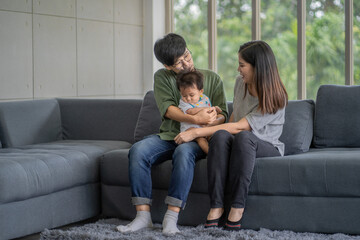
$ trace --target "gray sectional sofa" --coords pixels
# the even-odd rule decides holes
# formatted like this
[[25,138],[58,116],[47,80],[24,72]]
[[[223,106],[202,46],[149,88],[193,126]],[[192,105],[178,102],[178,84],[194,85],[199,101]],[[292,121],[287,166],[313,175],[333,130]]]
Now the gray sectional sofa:
[[[131,219],[136,215],[130,200],[131,195],[128,177],[128,151],[132,144],[147,135],[157,133],[161,120],[152,92],[148,92],[143,100],[131,99],[94,100],[82,99],[51,99],[0,103],[0,230],[0,239],[8,239],[18,237],[97,216]],[[262,227],[270,229],[334,233],[339,232],[354,234],[360,234],[360,133],[360,121],[360,86],[340,86],[329,85],[320,87],[315,104],[313,100],[290,101],[286,111],[286,121],[281,139],[286,145],[286,157],[257,158],[243,222],[244,228],[258,229]],[[196,225],[204,223],[209,207],[207,188],[206,158],[196,163],[194,180],[185,210],[180,213],[179,223],[185,225]],[[164,202],[171,173],[171,161],[153,167],[153,198],[152,217],[155,222],[160,222],[166,210]],[[230,102],[229,111],[233,110]]]

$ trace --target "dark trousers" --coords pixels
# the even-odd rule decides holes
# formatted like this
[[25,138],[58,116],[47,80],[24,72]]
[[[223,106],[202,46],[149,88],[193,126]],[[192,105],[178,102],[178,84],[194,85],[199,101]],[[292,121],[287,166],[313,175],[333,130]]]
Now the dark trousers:
[[235,135],[233,135],[224,130],[220,130],[213,135],[209,143],[208,164],[208,190],[210,197],[211,208],[223,208],[226,185],[227,183],[231,191],[231,207],[236,208],[244,208],[255,163],[255,159],[258,157],[263,157],[280,156],[278,149],[271,144],[260,139],[252,133],[248,131],[242,131]]

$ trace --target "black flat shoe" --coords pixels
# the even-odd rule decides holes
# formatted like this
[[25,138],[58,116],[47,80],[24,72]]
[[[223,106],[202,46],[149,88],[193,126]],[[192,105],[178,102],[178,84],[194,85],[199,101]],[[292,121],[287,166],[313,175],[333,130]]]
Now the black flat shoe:
[[227,220],[224,226],[224,230],[231,231],[239,231],[241,228],[240,220],[236,222],[234,222]]
[[224,224],[224,214],[222,214],[222,216],[216,219],[210,220],[206,220],[206,222],[204,226],[206,228],[213,228],[222,227]]
[[207,219],[204,227],[205,228],[214,228],[219,227],[219,224],[220,218],[216,218],[218,219],[208,220]]

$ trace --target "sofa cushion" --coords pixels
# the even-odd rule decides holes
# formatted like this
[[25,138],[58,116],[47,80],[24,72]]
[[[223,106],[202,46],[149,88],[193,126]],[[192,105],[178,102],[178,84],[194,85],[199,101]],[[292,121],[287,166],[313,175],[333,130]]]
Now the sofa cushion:
[[134,130],[137,122],[133,120],[138,118],[138,116],[142,102],[141,99],[57,99],[60,105],[63,134],[64,139],[79,140],[87,139],[88,140],[113,140],[126,141],[132,143],[134,142]]
[[[291,100],[286,107],[285,116],[285,121],[282,134],[279,140],[285,144],[285,155],[298,154],[298,153],[307,152],[309,149],[312,141],[313,135],[313,124],[314,112],[315,104],[313,100]],[[232,114],[233,103],[228,101],[229,114]]]
[[[329,197],[360,197],[360,155],[360,148],[349,148],[317,149],[311,148],[307,153],[277,157],[257,158],[249,191],[250,195],[296,196]],[[113,186],[130,186],[128,172],[128,149],[110,151],[104,155],[100,161],[101,168],[101,180],[102,184]],[[172,161],[169,160],[152,167],[152,183],[153,189],[158,189],[167,190],[169,187],[172,169]],[[191,188],[191,192],[200,193],[208,193],[207,177],[207,163],[206,159],[202,159],[196,162],[193,182]]]
[[0,139],[3,147],[5,148],[54,141],[61,139],[61,122],[59,106],[55,99],[49,99],[45,100],[18,101],[12,102],[0,102]]
[[106,153],[101,157],[100,162],[100,175],[102,184],[120,186],[130,186],[128,170],[129,172],[129,162],[128,157],[129,149],[118,149],[116,150],[110,151]]
[[285,144],[285,155],[295,154],[305,152],[309,150],[313,136],[313,123],[314,111],[315,105],[313,100],[293,100],[288,102],[285,113],[285,121],[282,134],[279,140]]
[[138,118],[134,134],[134,138],[136,142],[142,140],[144,137],[149,135],[158,133],[161,123],[161,116],[155,101],[154,92],[152,91],[148,91],[145,96],[142,104],[140,112]]
[[261,158],[256,159],[256,162],[249,191],[250,194],[265,195],[298,196],[327,197],[360,197],[360,148],[326,148],[322,149],[312,148],[307,153],[300,154],[281,157]]
[[101,155],[108,151],[121,148],[128,148],[132,145],[123,141],[96,141],[82,140],[73,141],[70,140],[66,141],[60,141],[49,143],[32,145],[16,148],[8,148],[0,149],[0,203],[5,203],[13,201],[21,201],[21,200],[44,195],[55,192],[86,184],[99,182],[99,160]]
[[[121,149],[108,152],[103,155],[100,161],[100,169],[101,183],[106,185],[115,186],[130,186],[128,170],[129,163],[128,158],[129,149]],[[168,190],[172,171],[172,161],[168,160],[160,164],[153,166],[151,171],[152,179],[152,184],[154,189],[161,189]],[[193,192],[207,193],[207,159],[201,159],[196,162],[193,183],[191,189],[192,193]]]
[[360,86],[321,85],[317,94],[315,114],[314,141],[314,146],[319,147],[360,147],[360,129],[357,127],[360,126]]

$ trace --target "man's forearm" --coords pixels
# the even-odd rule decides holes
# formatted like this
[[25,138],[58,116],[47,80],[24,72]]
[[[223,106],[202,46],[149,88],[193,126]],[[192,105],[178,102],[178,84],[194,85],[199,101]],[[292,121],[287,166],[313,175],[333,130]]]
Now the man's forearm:
[[216,121],[216,116],[217,116],[215,111],[209,112],[208,112],[204,109],[200,110],[197,114],[193,115],[183,113],[179,108],[174,106],[169,106],[165,115],[165,117],[180,122],[185,122],[193,124],[202,125],[212,124],[212,123]]
[[165,114],[165,118],[166,117],[173,120],[180,122],[185,122],[189,123],[196,124],[196,120],[194,116],[193,115],[182,113],[184,112],[177,107],[175,106],[169,106]]
[[191,108],[186,111],[187,114],[194,115],[198,113],[200,111],[206,107],[194,107],[196,108]]

